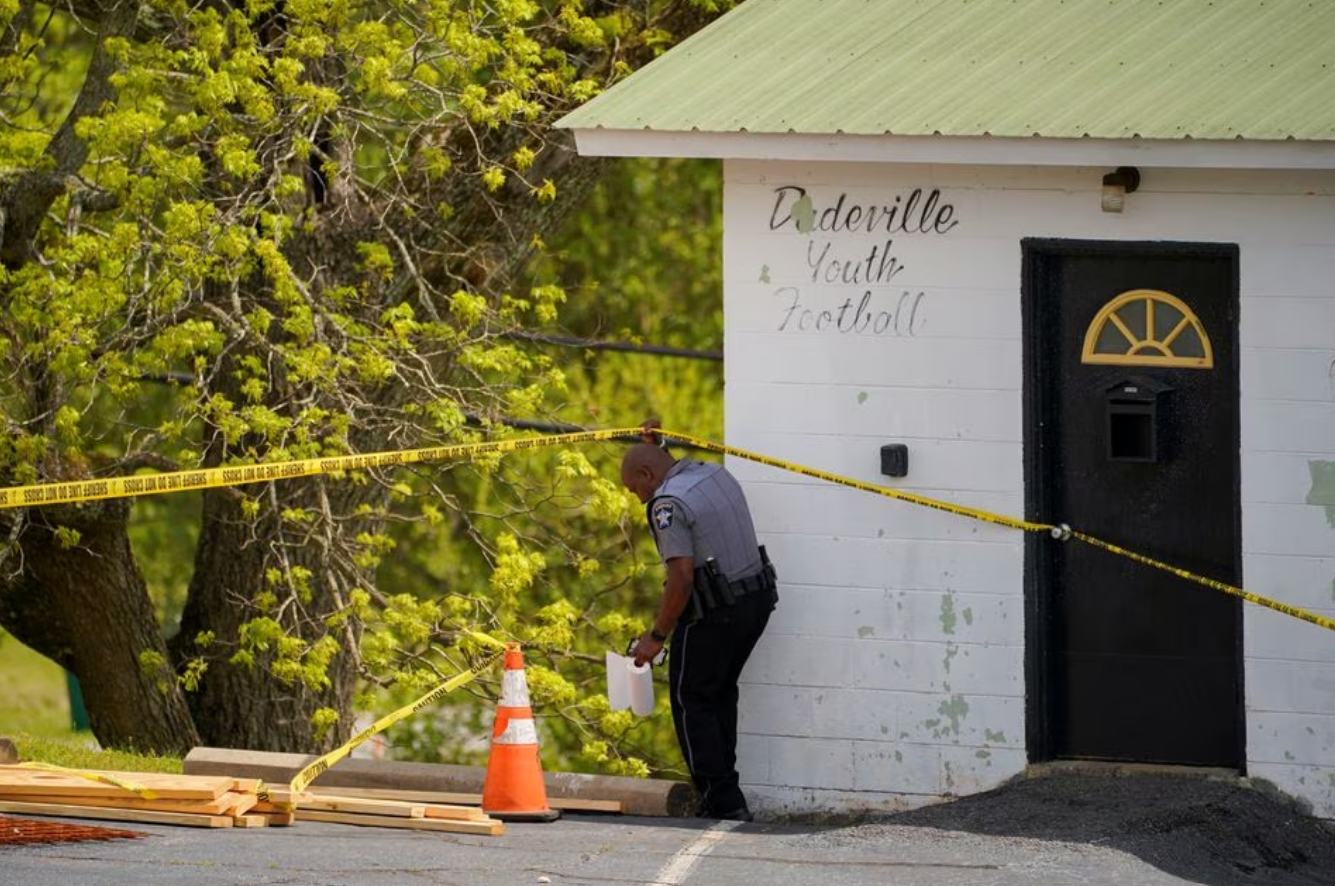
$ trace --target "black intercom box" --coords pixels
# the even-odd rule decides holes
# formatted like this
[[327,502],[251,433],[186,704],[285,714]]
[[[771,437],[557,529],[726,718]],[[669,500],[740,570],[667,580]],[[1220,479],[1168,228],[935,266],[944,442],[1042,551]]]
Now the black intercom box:
[[882,474],[892,477],[906,477],[908,470],[908,450],[906,444],[888,444],[882,446],[880,451],[881,463],[880,469]]

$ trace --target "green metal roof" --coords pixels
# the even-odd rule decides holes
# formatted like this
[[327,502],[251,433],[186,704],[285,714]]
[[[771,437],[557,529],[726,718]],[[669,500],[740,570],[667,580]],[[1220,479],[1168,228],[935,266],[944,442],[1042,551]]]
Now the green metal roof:
[[558,126],[574,129],[833,134],[1180,139],[1335,140],[1335,0],[745,0],[741,5],[627,79],[563,118]]

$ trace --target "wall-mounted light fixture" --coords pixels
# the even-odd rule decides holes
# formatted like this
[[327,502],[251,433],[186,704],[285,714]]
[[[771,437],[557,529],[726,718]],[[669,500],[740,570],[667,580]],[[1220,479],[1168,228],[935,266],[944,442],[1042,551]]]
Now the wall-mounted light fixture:
[[1118,213],[1123,211],[1126,194],[1136,192],[1140,183],[1140,173],[1136,167],[1122,166],[1104,176],[1102,180],[1102,190],[1101,205],[1102,211]]

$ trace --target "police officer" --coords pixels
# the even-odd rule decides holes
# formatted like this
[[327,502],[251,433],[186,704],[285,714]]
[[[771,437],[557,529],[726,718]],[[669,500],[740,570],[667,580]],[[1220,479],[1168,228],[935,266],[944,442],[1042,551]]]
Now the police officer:
[[634,445],[625,455],[621,467],[622,483],[645,504],[649,525],[667,572],[662,600],[651,628],[638,641],[633,652],[637,664],[644,664],[660,653],[670,636],[669,691],[676,734],[691,777],[701,797],[700,816],[749,822],[753,818],[739,785],[736,757],[739,676],[777,601],[774,571],[757,540],[750,512],[738,481],[721,465],[673,457],[666,449],[652,443],[651,425],[646,425],[646,441]]

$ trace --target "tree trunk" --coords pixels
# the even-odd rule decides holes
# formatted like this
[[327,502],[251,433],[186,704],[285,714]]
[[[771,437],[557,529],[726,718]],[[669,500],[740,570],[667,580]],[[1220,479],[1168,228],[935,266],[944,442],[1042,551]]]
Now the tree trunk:
[[[353,512],[356,499],[380,494],[377,484],[367,484],[375,493],[356,483],[316,477],[286,480],[274,487],[253,486],[207,491],[194,572],[180,630],[172,645],[178,661],[201,653],[209,663],[196,691],[188,696],[195,723],[205,745],[271,751],[320,753],[334,748],[352,735],[352,703],[357,685],[360,626],[354,618],[341,627],[328,628],[327,619],[347,606],[352,587],[371,587],[370,576],[338,553],[346,538],[376,528],[367,521],[350,520],[345,526],[348,536],[324,523],[324,515],[298,535],[275,515],[275,509],[315,504],[311,511],[343,515]],[[262,615],[275,619],[290,634],[310,644],[329,634],[337,640],[340,649],[326,667],[327,685],[315,685],[276,674],[272,668],[279,659],[274,645],[258,651],[252,663],[233,662],[245,623]],[[309,590],[305,592],[271,582],[271,569],[309,569]],[[253,521],[242,514],[242,492],[266,499],[260,519]],[[336,724],[319,734],[312,721],[322,707],[339,712]],[[273,591],[277,601],[272,607],[257,606],[257,595]],[[213,643],[203,647],[194,642],[203,631],[212,635]]]
[[[79,679],[93,733],[103,747],[180,755],[199,743],[181,690],[175,679],[147,589],[132,553],[127,534],[129,502],[124,499],[28,511],[14,554],[20,558],[24,570],[0,588],[0,623],[21,641],[65,667]],[[58,526],[78,531],[78,543],[68,547],[54,529]]]

